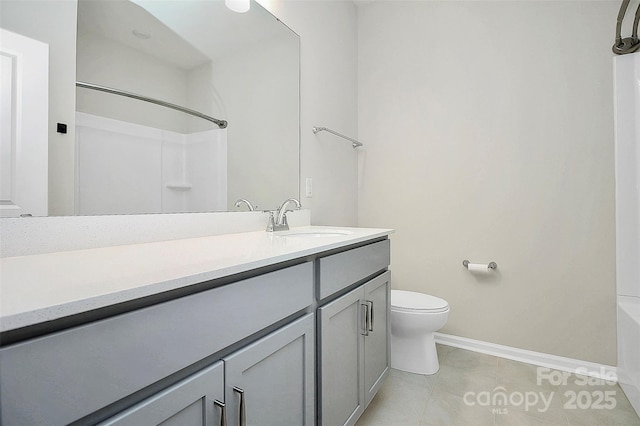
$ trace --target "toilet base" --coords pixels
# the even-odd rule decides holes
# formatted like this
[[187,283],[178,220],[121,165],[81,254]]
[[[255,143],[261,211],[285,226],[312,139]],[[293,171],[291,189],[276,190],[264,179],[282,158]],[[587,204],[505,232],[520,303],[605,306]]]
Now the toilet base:
[[427,333],[418,338],[414,335],[408,338],[391,334],[391,368],[413,373],[428,375],[435,374],[439,369],[439,364],[434,337],[434,333]]

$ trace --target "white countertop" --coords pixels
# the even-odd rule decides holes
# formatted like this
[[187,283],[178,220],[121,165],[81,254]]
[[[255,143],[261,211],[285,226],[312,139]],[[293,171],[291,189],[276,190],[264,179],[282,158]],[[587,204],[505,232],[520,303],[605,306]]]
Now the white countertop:
[[349,232],[349,235],[309,237],[284,236],[280,233],[260,231],[167,241],[12,257],[0,259],[0,332],[7,331],[88,311],[215,279],[250,270],[389,235],[394,230],[384,229],[309,226],[291,229],[304,232],[337,230]]

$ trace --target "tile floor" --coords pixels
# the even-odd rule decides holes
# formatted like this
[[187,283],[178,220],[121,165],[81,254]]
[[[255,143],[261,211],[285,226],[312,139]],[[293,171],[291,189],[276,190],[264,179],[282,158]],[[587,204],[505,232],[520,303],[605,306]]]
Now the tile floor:
[[[356,426],[451,425],[489,426],[500,425],[599,425],[640,425],[640,419],[617,384],[595,383],[596,379],[591,379],[569,374],[564,383],[560,372],[547,370],[548,376],[540,375],[540,386],[538,382],[538,370],[536,366],[460,349],[438,345],[440,369],[436,374],[429,376],[408,373],[392,369],[385,383],[358,422]],[[499,399],[506,395],[506,404]]]

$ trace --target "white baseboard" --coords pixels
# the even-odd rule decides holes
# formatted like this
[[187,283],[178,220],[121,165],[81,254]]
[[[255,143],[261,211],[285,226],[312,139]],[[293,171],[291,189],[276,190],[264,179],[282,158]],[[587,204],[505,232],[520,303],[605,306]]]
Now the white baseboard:
[[530,364],[573,373],[577,373],[609,381],[617,381],[617,371],[616,367],[585,361],[532,351],[461,337],[435,332],[435,339],[436,343],[486,354]]

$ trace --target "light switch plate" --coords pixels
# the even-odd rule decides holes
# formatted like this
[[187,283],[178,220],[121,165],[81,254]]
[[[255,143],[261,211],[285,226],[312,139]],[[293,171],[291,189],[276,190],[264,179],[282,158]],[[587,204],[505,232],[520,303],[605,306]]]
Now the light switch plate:
[[306,178],[305,183],[305,194],[307,198],[312,198],[312,178]]

